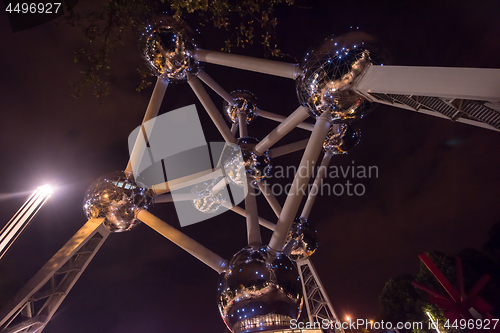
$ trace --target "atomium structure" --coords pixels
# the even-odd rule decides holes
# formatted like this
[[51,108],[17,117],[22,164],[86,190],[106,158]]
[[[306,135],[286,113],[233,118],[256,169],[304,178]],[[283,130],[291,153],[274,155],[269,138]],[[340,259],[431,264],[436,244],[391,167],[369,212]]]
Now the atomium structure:
[[[358,31],[328,38],[320,45],[307,53],[300,64],[286,63],[199,49],[186,31],[160,23],[148,27],[145,36],[144,56],[158,78],[142,124],[156,117],[169,82],[187,83],[193,90],[225,141],[231,144],[225,151],[226,179],[210,179],[193,186],[190,177],[170,180],[159,190],[146,188],[134,180],[132,169],[138,155],[135,146],[124,172],[102,177],[89,187],[84,199],[84,212],[89,220],[29,282],[0,314],[1,332],[41,332],[110,233],[130,230],[141,221],[212,268],[220,275],[217,291],[217,303],[222,318],[231,332],[238,333],[269,331],[290,328],[290,321],[299,318],[301,311],[306,311],[311,323],[324,319],[339,321],[310,260],[317,247],[316,232],[308,219],[328,166],[334,155],[345,153],[358,142],[359,134],[352,124],[376,104],[381,103],[495,130],[500,130],[500,109],[496,103],[499,99],[500,73],[495,69],[443,68],[388,66],[379,63],[373,37]],[[147,211],[152,202],[168,202],[168,192],[174,185],[191,190],[186,197],[199,212],[211,213],[223,206],[245,217],[248,241],[233,257],[226,260]],[[295,80],[299,105],[296,110],[285,116],[262,110],[255,96],[247,91],[227,92],[201,68],[202,63],[211,63]],[[304,152],[296,174],[282,207],[270,191],[267,177],[272,167],[271,159],[303,149]],[[249,185],[243,208],[234,206],[219,194],[220,188],[231,183],[238,185]],[[265,137],[257,139],[248,134],[256,116],[279,122],[278,126]],[[254,186],[258,186],[275,214],[274,223],[258,215]],[[276,147],[277,142],[295,128],[311,131],[310,139]],[[203,83],[212,89],[222,98],[221,113],[207,93]],[[260,226],[273,230],[270,243],[262,244]],[[315,163],[322,160],[315,179],[311,180]],[[306,198],[303,190],[312,180],[312,186]],[[314,124],[303,121],[313,117]],[[230,128],[222,114],[232,123]],[[449,82],[461,82],[453,86]],[[243,163],[234,163],[241,158]]]

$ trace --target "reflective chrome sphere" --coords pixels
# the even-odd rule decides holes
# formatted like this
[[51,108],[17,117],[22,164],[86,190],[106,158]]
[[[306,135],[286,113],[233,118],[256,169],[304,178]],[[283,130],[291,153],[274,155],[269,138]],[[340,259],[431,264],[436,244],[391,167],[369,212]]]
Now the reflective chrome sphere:
[[88,219],[93,218],[105,218],[104,222],[104,226],[112,232],[117,232],[128,231],[138,224],[140,221],[136,219],[136,213],[142,208],[146,209],[153,203],[152,196],[152,191],[143,187],[132,179],[127,177],[123,172],[116,172],[101,177],[92,183],[85,193],[84,200],[83,210]]
[[177,29],[159,21],[158,23],[147,26],[144,36],[143,54],[155,75],[164,77],[172,81],[179,80],[185,80],[188,73],[196,74],[199,70],[198,62],[194,57],[195,44],[186,29]]
[[289,233],[285,247],[285,253],[287,253],[292,260],[304,259],[312,255],[316,250],[318,246],[317,237],[317,231],[308,223],[306,219],[301,217],[296,219],[292,225],[291,229]]
[[333,121],[343,121],[358,118],[372,106],[360,95],[351,90],[351,86],[362,73],[372,64],[377,62],[372,45],[373,37],[365,33],[357,31],[337,37],[328,38],[318,47],[308,52],[301,64],[303,72],[296,82],[299,101],[303,106],[308,107],[311,116],[316,117],[331,109]]
[[218,210],[221,205],[221,201],[223,197],[221,192],[213,193],[213,188],[223,177],[216,179],[207,181],[196,185],[192,188],[191,192],[197,194],[198,196],[197,198],[192,200],[195,208],[204,213],[214,213]]
[[239,113],[243,112],[246,116],[246,121],[248,125],[257,117],[255,112],[256,108],[256,98],[251,92],[244,90],[232,91],[231,94],[235,102],[235,105],[231,105],[226,101],[224,99],[223,106],[223,110],[229,120],[233,123],[237,122]]
[[352,125],[348,124],[334,124],[330,129],[323,145],[324,150],[332,153],[333,154],[344,154],[353,147],[359,142],[360,134]]
[[262,331],[290,328],[290,320],[299,318],[303,300],[302,295],[302,287],[297,269],[290,259],[282,254],[275,255],[271,254],[266,246],[250,245],[237,252],[230,261],[226,273],[222,273],[218,288],[218,304],[220,313],[230,331],[236,333]]
[[[223,153],[224,168],[229,179],[236,184],[240,186],[243,186],[245,180],[242,173],[238,171],[244,166],[246,175],[253,177],[255,180],[260,181],[270,174],[272,166],[271,165],[268,151],[259,156],[253,152],[255,145],[259,142],[256,138],[249,137],[238,138],[237,143],[240,148],[239,150],[234,147],[228,146]],[[240,162],[242,158],[244,164],[242,166]]]

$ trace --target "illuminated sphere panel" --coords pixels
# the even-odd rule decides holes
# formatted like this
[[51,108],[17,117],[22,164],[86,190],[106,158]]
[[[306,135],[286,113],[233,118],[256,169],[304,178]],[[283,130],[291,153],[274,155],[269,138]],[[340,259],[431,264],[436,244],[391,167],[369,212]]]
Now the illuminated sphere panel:
[[266,246],[249,245],[235,254],[229,263],[227,271],[221,275],[218,287],[218,304],[221,315],[229,329],[233,332],[237,333],[290,328],[290,320],[299,318],[303,300],[302,295],[302,287],[297,269],[290,259],[282,254],[275,255],[271,254]]
[[101,177],[92,183],[85,193],[84,198],[83,210],[88,219],[95,218],[104,218],[104,226],[112,232],[121,232],[130,230],[137,225],[140,221],[136,219],[137,212],[141,209],[147,209],[153,202],[152,195],[152,191],[143,187],[132,179],[127,177],[123,172],[116,172]]
[[238,120],[238,115],[243,112],[246,116],[246,123],[249,124],[256,118],[256,98],[251,92],[244,90],[240,90],[231,92],[235,104],[231,105],[224,99],[223,106],[223,112],[232,123],[236,123]]
[[334,121],[347,121],[359,118],[371,108],[372,104],[351,89],[352,85],[356,80],[370,65],[378,62],[373,47],[373,37],[365,33],[357,31],[340,36],[328,38],[318,47],[308,52],[301,63],[302,74],[296,81],[298,98],[301,104],[309,109],[311,116],[316,117],[330,109]]
[[195,194],[198,197],[192,200],[193,204],[198,211],[205,213],[214,213],[220,208],[223,198],[222,193],[218,192],[214,193],[213,188],[219,181],[223,179],[222,177],[216,179],[207,181],[196,185],[192,188],[191,193]]
[[317,249],[318,245],[317,236],[317,232],[306,219],[301,217],[296,219],[293,223],[286,242],[285,249],[290,253],[289,256],[292,260],[304,259],[310,257]]
[[330,129],[323,145],[324,150],[333,154],[345,154],[356,145],[359,143],[360,135],[359,131],[355,129],[352,125],[348,124],[342,124],[338,125],[334,124]]
[[147,26],[144,34],[145,36],[143,46],[143,54],[153,73],[157,76],[161,76],[171,81],[176,81],[187,80],[187,73],[197,74],[199,67],[198,61],[194,57],[195,44],[193,40],[186,29],[178,29],[160,22],[159,23]]
[[[244,137],[237,140],[237,144],[239,148],[229,145],[224,150],[222,159],[227,176],[232,182],[239,186],[243,186],[245,180],[244,175],[249,176],[258,181],[262,180],[270,174],[272,167],[268,150],[259,156],[252,151],[259,141],[257,139],[250,137]],[[245,169],[245,173],[241,172],[243,167]]]

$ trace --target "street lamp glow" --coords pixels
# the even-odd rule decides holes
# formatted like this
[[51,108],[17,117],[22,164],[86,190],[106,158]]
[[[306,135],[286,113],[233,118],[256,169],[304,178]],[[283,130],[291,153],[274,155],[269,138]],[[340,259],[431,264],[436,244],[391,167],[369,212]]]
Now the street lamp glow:
[[41,194],[45,195],[49,195],[53,194],[53,190],[52,187],[48,184],[38,187],[38,190],[40,190]]
[[0,232],[0,258],[2,258],[5,253],[36,214],[53,192],[51,186],[47,184],[37,188],[31,196],[30,196],[19,210],[3,228]]

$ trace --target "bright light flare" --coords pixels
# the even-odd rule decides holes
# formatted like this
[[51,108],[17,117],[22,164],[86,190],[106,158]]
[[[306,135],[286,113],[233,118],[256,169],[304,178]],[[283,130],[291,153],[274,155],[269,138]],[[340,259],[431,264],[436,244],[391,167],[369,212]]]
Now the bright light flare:
[[426,311],[428,312],[426,312],[430,320],[434,326],[434,327],[438,333],[441,333],[438,328],[437,323],[436,324],[430,314],[430,312]]
[[52,194],[53,194],[53,190],[51,186],[48,184],[38,187],[38,190],[40,190],[41,194],[44,195],[48,196]]
[[3,228],[0,232],[0,258],[2,258],[6,252],[40,209],[42,207],[53,192],[51,186],[47,184],[39,187],[32,194],[13,217]]

